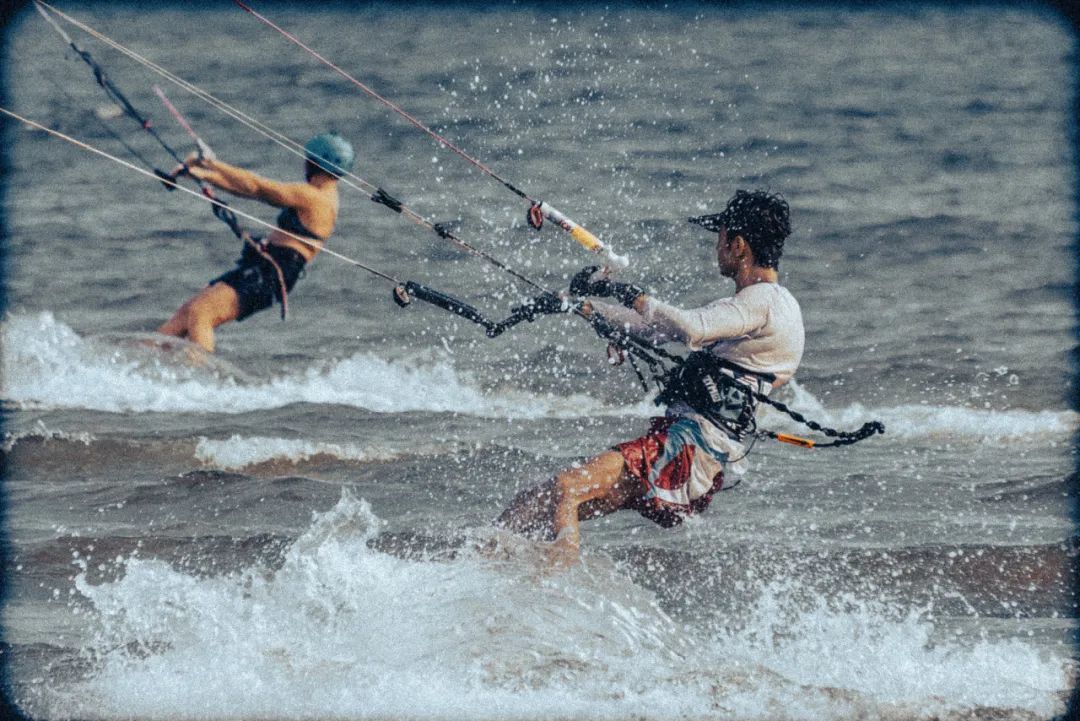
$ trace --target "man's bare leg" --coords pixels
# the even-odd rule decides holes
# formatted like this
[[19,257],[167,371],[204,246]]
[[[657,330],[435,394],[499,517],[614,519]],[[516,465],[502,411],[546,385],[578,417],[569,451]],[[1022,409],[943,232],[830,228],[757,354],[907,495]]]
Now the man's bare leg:
[[631,500],[643,494],[645,490],[638,481],[625,474],[625,461],[618,451],[606,451],[582,464],[566,469],[550,480],[519,493],[495,522],[499,526],[532,538],[554,542],[554,551],[566,562],[577,558],[580,545],[579,521],[607,515],[623,507]]

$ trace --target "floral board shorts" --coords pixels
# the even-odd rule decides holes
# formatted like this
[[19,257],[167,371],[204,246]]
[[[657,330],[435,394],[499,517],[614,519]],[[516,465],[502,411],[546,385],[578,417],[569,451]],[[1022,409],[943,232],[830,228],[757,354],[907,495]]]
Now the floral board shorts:
[[704,436],[699,422],[691,418],[677,417],[654,417],[649,431],[640,438],[616,445],[612,448],[622,454],[628,474],[642,482],[645,488],[644,495],[633,500],[627,507],[666,528],[678,525],[688,516],[702,512],[708,507],[714,494],[724,488],[724,466],[728,459],[728,453],[712,447]]

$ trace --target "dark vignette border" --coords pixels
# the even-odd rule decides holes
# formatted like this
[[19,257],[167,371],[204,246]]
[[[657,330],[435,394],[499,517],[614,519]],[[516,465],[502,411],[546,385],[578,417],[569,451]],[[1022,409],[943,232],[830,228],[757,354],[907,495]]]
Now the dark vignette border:
[[[1069,61],[1070,68],[1069,91],[1072,97],[1072,115],[1069,130],[1074,166],[1072,194],[1075,226],[1080,229],[1080,3],[1070,0],[1045,0],[1034,2],[1000,0],[983,4],[974,0],[947,0],[921,2],[900,0],[827,2],[797,2],[793,0],[760,0],[756,2],[726,2],[726,6],[738,5],[813,6],[846,7],[852,9],[893,6],[897,8],[934,6],[961,7],[965,5],[1043,11],[1058,18],[1072,30],[1073,46]],[[0,118],[0,316],[7,312],[7,227],[4,209],[8,190],[9,164],[6,139],[11,136],[12,121]],[[1069,510],[1073,520],[1074,532],[1069,565],[1072,618],[1080,617],[1080,463],[1076,464],[1067,481]],[[1072,382],[1069,391],[1070,407],[1080,413],[1080,259],[1080,236],[1072,240],[1073,266],[1074,344],[1071,352]],[[7,593],[10,550],[6,535],[6,455],[0,450],[0,606],[4,603]],[[10,652],[4,638],[4,630],[0,626],[0,721],[29,721],[10,698],[9,668]],[[6,45],[17,19],[30,4],[30,0],[0,0],[0,47]],[[454,0],[453,4],[463,9],[490,8],[492,4],[521,5],[557,5],[564,7],[567,3],[550,0],[521,0],[514,2],[491,3],[480,0]],[[1074,684],[1065,713],[1053,721],[1080,720],[1080,685],[1074,677]],[[618,4],[662,8],[682,4],[676,0],[666,3],[633,0]],[[7,68],[0,66],[0,106],[7,107]],[[1080,629],[1073,632],[1072,658],[1080,663]],[[358,6],[370,3],[332,0],[319,5]],[[446,5],[435,0],[407,0],[412,5]],[[1074,440],[1074,459],[1080,458],[1080,434]],[[7,412],[0,406],[0,435],[4,429]],[[573,0],[571,4],[578,6],[592,4],[597,0]],[[262,0],[262,4],[291,4],[284,0]],[[213,0],[186,0],[185,4],[207,4]],[[118,3],[125,0],[98,0]]]

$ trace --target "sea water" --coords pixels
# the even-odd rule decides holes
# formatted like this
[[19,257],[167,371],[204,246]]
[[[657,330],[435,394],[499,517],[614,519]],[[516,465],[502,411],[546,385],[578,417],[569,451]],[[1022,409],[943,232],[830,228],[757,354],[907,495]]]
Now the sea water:
[[[733,292],[714,268],[714,240],[684,218],[720,209],[736,188],[768,187],[788,197],[793,224],[780,275],[804,308],[808,350],[795,380],[774,396],[822,424],[847,430],[878,418],[887,434],[844,449],[809,451],[759,440],[744,481],[678,530],[663,530],[628,512],[584,524],[582,564],[553,570],[540,547],[489,526],[516,491],[644,429],[656,409],[628,366],[612,367],[588,326],[569,316],[541,318],[489,341],[479,327],[419,302],[402,311],[390,302],[391,285],[324,254],[291,293],[288,321],[271,311],[220,329],[216,355],[150,335],[185,299],[232,264],[240,249],[204,205],[86,151],[13,122],[5,125],[6,314],[0,323],[9,589],[3,612],[8,697],[34,718],[301,719],[1049,718],[1064,712],[1074,676],[1073,436],[1078,418],[1067,402],[1072,331],[1073,148],[1068,144],[1072,37],[1054,15],[1003,8],[662,7],[369,5],[315,10],[270,3],[262,12],[525,190],[553,204],[634,260],[625,277],[684,307]],[[333,126],[358,147],[356,173],[547,287],[557,289],[592,259],[557,228],[528,229],[520,200],[237,8],[71,4],[61,9],[298,141]],[[103,124],[165,169],[172,161],[126,117],[115,115],[87,69],[31,8],[15,18],[3,52],[10,109],[130,160]],[[535,291],[346,187],[332,248],[386,273],[458,294],[496,319]],[[67,27],[176,148],[192,145],[150,91],[160,83],[221,158],[277,179],[300,180],[297,158],[96,40]],[[792,419],[766,408],[760,426],[805,435]],[[270,220],[267,207],[233,199],[235,206]]]

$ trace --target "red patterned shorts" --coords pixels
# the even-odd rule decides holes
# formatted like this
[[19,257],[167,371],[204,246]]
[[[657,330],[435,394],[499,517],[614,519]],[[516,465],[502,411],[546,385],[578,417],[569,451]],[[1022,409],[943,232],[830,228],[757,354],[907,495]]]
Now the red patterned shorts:
[[714,494],[724,487],[723,465],[727,460],[727,454],[709,446],[696,420],[682,417],[654,417],[649,431],[640,438],[616,445],[612,448],[623,455],[627,474],[641,481],[645,488],[645,493],[625,506],[666,528],[678,525],[688,516],[702,512],[708,507]]

